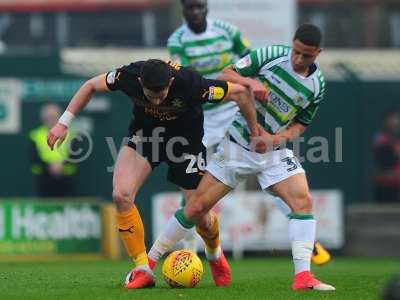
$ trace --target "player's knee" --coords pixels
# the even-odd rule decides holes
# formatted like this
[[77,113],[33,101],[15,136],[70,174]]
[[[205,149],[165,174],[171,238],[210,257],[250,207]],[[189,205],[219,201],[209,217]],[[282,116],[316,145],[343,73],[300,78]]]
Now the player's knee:
[[112,195],[113,200],[116,205],[118,210],[126,210],[132,206],[133,200],[128,192],[120,189],[114,188]]
[[312,211],[313,207],[311,194],[308,192],[297,195],[296,198],[295,196],[292,202],[292,208],[294,213],[304,213],[308,214],[312,213]]

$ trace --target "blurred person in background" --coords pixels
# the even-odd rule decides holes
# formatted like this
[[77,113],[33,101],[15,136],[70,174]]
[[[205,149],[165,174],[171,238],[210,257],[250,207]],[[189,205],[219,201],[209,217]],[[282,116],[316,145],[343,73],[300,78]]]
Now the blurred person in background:
[[382,203],[386,202],[399,203],[400,197],[400,143],[399,132],[400,120],[399,111],[395,108],[391,108],[384,112],[381,130],[375,134],[373,145],[373,151],[376,168],[374,179],[375,191],[375,200]]
[[[172,33],[168,40],[167,46],[171,59],[175,62],[183,66],[191,66],[206,78],[214,79],[221,74],[223,69],[236,61],[237,59],[246,55],[250,52],[249,42],[243,38],[241,32],[234,26],[226,22],[219,20],[214,20],[207,18],[208,10],[207,0],[181,0],[184,18],[186,22]],[[207,149],[207,158],[216,151],[216,147],[225,135],[228,128],[233,121],[235,115],[239,110],[237,106],[234,102],[227,102],[222,104],[218,103],[207,103],[203,105],[204,117],[204,130],[203,143]],[[186,237],[183,242],[185,248],[197,252],[197,247],[196,234],[193,229]],[[184,199],[182,196],[182,205],[184,205]]]
[[46,104],[41,109],[40,113],[41,125],[30,131],[29,136],[31,147],[31,152],[32,162],[31,171],[35,178],[35,183],[38,197],[64,197],[73,196],[73,178],[77,172],[77,166],[67,161],[70,156],[70,150],[71,140],[69,136],[66,142],[56,151],[51,151],[47,145],[47,138],[49,131],[57,122],[61,115],[61,111],[60,107],[54,104]]
[[[215,78],[219,76],[225,68],[234,63],[239,59],[249,54],[251,50],[250,45],[247,39],[243,37],[239,29],[233,25],[221,20],[213,20],[207,17],[208,11],[208,5],[207,0],[181,0],[183,11],[183,15],[186,23],[175,30],[168,40],[167,47],[172,60],[184,66],[191,66],[207,78]],[[217,146],[225,136],[228,129],[232,123],[238,110],[237,105],[233,102],[228,102],[223,104],[207,103],[203,105],[204,115],[204,132],[203,143],[207,149],[208,156],[216,151]],[[330,261],[331,257],[330,253],[325,249],[321,243],[317,241],[315,244],[312,259],[313,263],[320,265],[326,264]],[[184,239],[184,248],[197,252],[196,237],[195,233],[192,229]],[[291,212],[290,208],[279,198],[275,196],[274,201],[281,212],[288,216]],[[262,93],[264,87],[260,84],[255,83],[253,89],[256,93],[259,93],[261,98],[266,97]]]
[[[207,17],[208,9],[207,0],[181,0],[183,11],[183,15],[186,23],[179,27],[170,37],[167,44],[168,50],[172,60],[177,63],[183,66],[191,66],[206,78],[213,79],[220,75],[224,68],[230,65],[250,52],[250,46],[248,41],[242,37],[242,35],[238,28],[226,22],[219,20],[212,20]],[[214,147],[221,141],[239,109],[234,102],[222,103],[207,103],[203,105],[204,115],[204,132],[203,143],[207,148]]]

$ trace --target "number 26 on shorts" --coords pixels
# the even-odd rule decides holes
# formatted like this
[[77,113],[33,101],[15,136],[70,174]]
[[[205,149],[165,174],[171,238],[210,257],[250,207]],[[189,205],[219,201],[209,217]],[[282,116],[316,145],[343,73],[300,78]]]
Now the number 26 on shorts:
[[206,164],[204,157],[203,159],[203,153],[201,152],[197,155],[187,154],[184,156],[185,160],[189,160],[188,166],[187,166],[186,170],[186,174],[188,174],[197,173],[199,170],[204,172]]

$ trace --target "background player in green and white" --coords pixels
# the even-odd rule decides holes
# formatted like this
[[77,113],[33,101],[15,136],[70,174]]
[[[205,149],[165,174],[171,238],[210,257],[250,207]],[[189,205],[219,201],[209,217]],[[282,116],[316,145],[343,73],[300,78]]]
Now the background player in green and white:
[[[210,79],[214,79],[228,66],[235,62],[237,59],[246,55],[250,52],[249,44],[247,40],[243,39],[239,30],[234,26],[220,20],[212,20],[207,17],[208,9],[206,0],[181,0],[183,9],[183,13],[186,23],[181,26],[172,34],[168,40],[168,50],[171,56],[172,60],[184,66],[191,66],[203,76]],[[222,140],[238,109],[236,105],[228,103],[220,105],[203,105],[205,119],[204,124],[205,131],[203,141],[204,145],[208,148],[216,145]]]
[[164,241],[169,241],[170,248],[185,235],[217,202],[238,185],[239,181],[244,179],[251,174],[255,174],[262,189],[279,197],[289,206],[292,212],[289,223],[289,238],[291,242],[295,276],[292,288],[296,290],[313,289],[323,291],[336,290],[333,286],[321,282],[314,277],[310,271],[311,257],[315,241],[316,223],[312,214],[312,201],[304,170],[290,149],[286,148],[285,143],[301,135],[313,119],[323,98],[325,90],[325,81],[315,61],[321,50],[320,45],[322,36],[320,30],[315,25],[307,24],[298,27],[293,40],[293,46],[271,46],[254,50],[236,63],[233,69],[227,69],[222,78],[250,87],[261,81],[269,90],[267,103],[257,103],[258,118],[262,140],[251,138],[250,131],[240,114],[229,129],[229,134],[219,146],[216,155],[207,165],[205,174],[196,190],[184,208],[179,210],[169,221],[164,231],[156,241],[149,253],[151,260],[158,260],[168,249]]
[[[183,15],[186,23],[181,26],[172,34],[168,40],[168,50],[173,61],[184,66],[191,66],[205,77],[209,79],[215,79],[225,68],[250,52],[249,44],[247,40],[243,38],[239,30],[234,26],[226,22],[219,20],[212,20],[207,17],[208,9],[207,0],[181,0],[183,11]],[[204,132],[203,143],[207,149],[208,156],[214,152],[218,143],[222,140],[226,133],[228,128],[233,121],[236,114],[239,110],[236,104],[228,102],[220,105],[207,104],[203,105],[204,115]],[[196,251],[196,234],[193,232],[188,234],[184,242],[184,247]]]

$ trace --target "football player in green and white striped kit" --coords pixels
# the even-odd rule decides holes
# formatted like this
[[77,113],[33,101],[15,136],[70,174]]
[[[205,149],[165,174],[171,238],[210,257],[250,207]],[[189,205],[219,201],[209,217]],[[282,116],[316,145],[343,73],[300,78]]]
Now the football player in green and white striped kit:
[[[228,23],[218,20],[212,20],[207,18],[207,0],[181,0],[183,8],[183,13],[186,23],[178,28],[171,36],[168,41],[168,49],[172,60],[184,66],[191,66],[203,75],[208,78],[214,79],[221,74],[222,70],[250,52],[249,44],[247,40],[243,38],[238,28]],[[215,152],[215,148],[221,141],[225,135],[228,128],[232,123],[238,110],[237,105],[233,102],[229,102],[221,105],[215,104],[206,104],[203,106],[204,112],[204,132],[203,143],[208,149],[209,154]],[[330,253],[318,242],[316,242],[313,253],[312,260],[315,264],[320,265],[327,263],[330,259]],[[196,251],[196,240],[194,234],[188,234],[184,241],[184,247]],[[286,204],[276,197],[274,200],[276,204],[286,216],[290,210]],[[265,97],[259,86],[253,86],[253,89],[260,100]],[[285,48],[276,48],[277,54]],[[271,53],[271,58],[275,53]]]
[[[249,44],[247,40],[243,38],[240,31],[234,26],[226,22],[219,20],[214,20],[207,18],[208,9],[206,0],[181,0],[184,16],[186,23],[173,32],[168,41],[167,47],[172,60],[177,63],[184,66],[191,66],[203,76],[210,79],[215,79],[225,68],[250,52]],[[236,114],[239,110],[236,104],[228,102],[220,105],[208,104],[203,104],[204,116],[204,132],[203,143],[207,149],[208,156],[215,152],[217,146],[225,136],[229,126],[233,121]],[[194,232],[188,234],[184,241],[184,247],[196,252],[196,236]]]
[[219,146],[215,157],[208,163],[205,174],[196,190],[183,209],[179,209],[168,222],[163,233],[159,236],[149,253],[151,259],[156,260],[178,241],[223,197],[238,185],[239,181],[251,174],[255,174],[262,189],[279,197],[289,206],[292,212],[289,223],[289,237],[291,244],[294,267],[294,279],[292,287],[295,290],[305,290],[310,289],[322,291],[331,291],[336,289],[332,286],[321,282],[314,277],[310,271],[311,257],[315,240],[316,223],[312,214],[312,202],[306,177],[303,169],[291,150],[285,147],[286,142],[292,140],[302,134],[313,119],[323,98],[325,90],[325,81],[315,61],[321,50],[320,46],[322,35],[317,26],[305,24],[299,27],[295,34],[292,47],[282,46],[270,46],[254,50],[248,55],[240,60],[231,68],[225,69],[223,79],[258,89],[260,82],[268,89],[268,101],[258,102],[257,107],[260,135],[263,140],[251,137],[249,129],[239,114],[229,129],[229,137],[225,138]]

